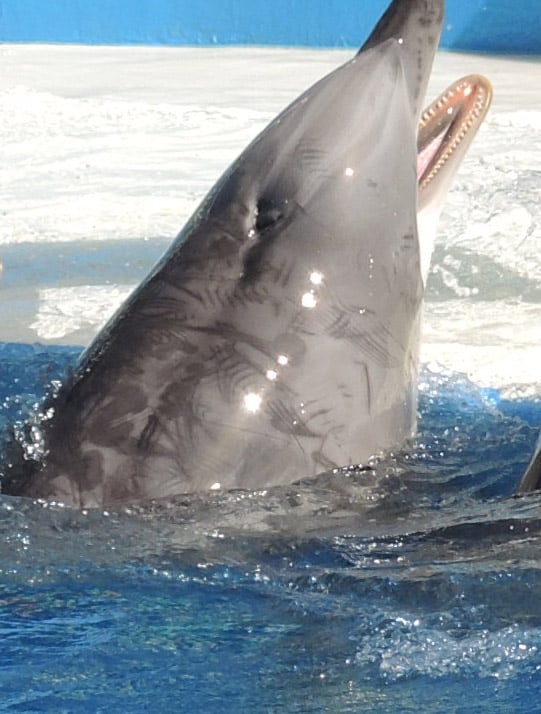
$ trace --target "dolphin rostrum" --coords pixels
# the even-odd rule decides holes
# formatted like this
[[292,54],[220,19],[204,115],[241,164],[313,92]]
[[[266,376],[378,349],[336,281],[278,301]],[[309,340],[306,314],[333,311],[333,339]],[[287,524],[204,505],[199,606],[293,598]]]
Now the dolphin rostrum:
[[491,91],[487,80],[474,76],[457,82],[421,115],[423,100],[443,20],[444,0],[394,0],[357,56],[313,85],[272,121],[222,176],[161,260],[83,354],[73,375],[45,404],[41,433],[45,445],[40,462],[27,458],[5,476],[3,492],[57,500],[76,507],[118,505],[208,489],[255,488],[287,483],[337,467],[362,463],[379,450],[399,446],[415,429],[420,310],[435,220],[451,177],[489,106]]

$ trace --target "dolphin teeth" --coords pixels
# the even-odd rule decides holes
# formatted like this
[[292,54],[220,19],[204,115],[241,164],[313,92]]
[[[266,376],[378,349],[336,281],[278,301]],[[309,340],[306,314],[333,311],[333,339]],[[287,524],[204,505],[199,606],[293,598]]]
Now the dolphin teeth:
[[458,80],[445,90],[421,115],[418,131],[418,170],[419,190],[423,190],[433,181],[455,153],[458,147],[467,139],[471,140],[485,117],[490,106],[492,95],[492,88],[489,81],[481,75],[469,75]]

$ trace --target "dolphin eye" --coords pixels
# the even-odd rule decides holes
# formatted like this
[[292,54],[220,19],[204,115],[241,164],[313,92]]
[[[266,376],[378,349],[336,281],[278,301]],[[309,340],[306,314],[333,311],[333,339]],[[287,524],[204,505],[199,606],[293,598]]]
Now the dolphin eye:
[[284,217],[284,203],[281,204],[270,199],[263,197],[259,199],[256,210],[256,216],[255,227],[258,232],[262,232],[279,222]]
[[287,199],[278,200],[261,197],[258,201],[254,212],[255,216],[255,222],[252,229],[249,233],[250,240],[246,244],[247,249],[243,257],[243,264],[242,279],[245,284],[254,280],[264,268],[266,255],[277,236],[279,232],[270,230],[287,218]]
[[255,210],[255,218],[254,229],[249,233],[252,240],[248,243],[246,252],[243,259],[243,267],[242,276],[243,282],[248,283],[252,281],[260,274],[264,261],[264,257],[273,241],[276,237],[276,233],[265,233],[270,229],[277,225],[284,217],[285,213],[284,208],[285,201],[280,203],[268,198],[263,197],[258,200]]

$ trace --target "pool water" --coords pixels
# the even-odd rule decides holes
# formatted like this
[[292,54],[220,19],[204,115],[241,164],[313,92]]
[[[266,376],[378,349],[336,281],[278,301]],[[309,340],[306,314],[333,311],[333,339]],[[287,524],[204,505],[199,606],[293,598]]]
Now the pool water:
[[[0,679],[2,711],[29,712],[171,711],[232,712],[251,710],[259,712],[533,711],[532,702],[541,692],[541,496],[510,497],[536,438],[541,411],[540,400],[502,400],[495,391],[480,390],[460,375],[425,371],[422,375],[419,434],[409,449],[361,471],[347,471],[272,490],[179,498],[176,502],[117,512],[83,512],[7,497],[0,498]],[[77,349],[3,344],[0,350],[3,431],[34,408],[45,384],[56,378],[76,359]]]

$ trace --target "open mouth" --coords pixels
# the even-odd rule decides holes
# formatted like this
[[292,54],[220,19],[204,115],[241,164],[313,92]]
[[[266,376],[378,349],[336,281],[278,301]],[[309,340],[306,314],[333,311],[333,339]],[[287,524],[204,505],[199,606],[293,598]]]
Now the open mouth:
[[449,180],[455,172],[488,111],[492,97],[492,88],[489,81],[481,75],[469,75],[456,81],[448,88],[422,113],[418,129],[417,152],[417,172],[420,201],[426,192],[432,193],[428,188],[435,182]]

